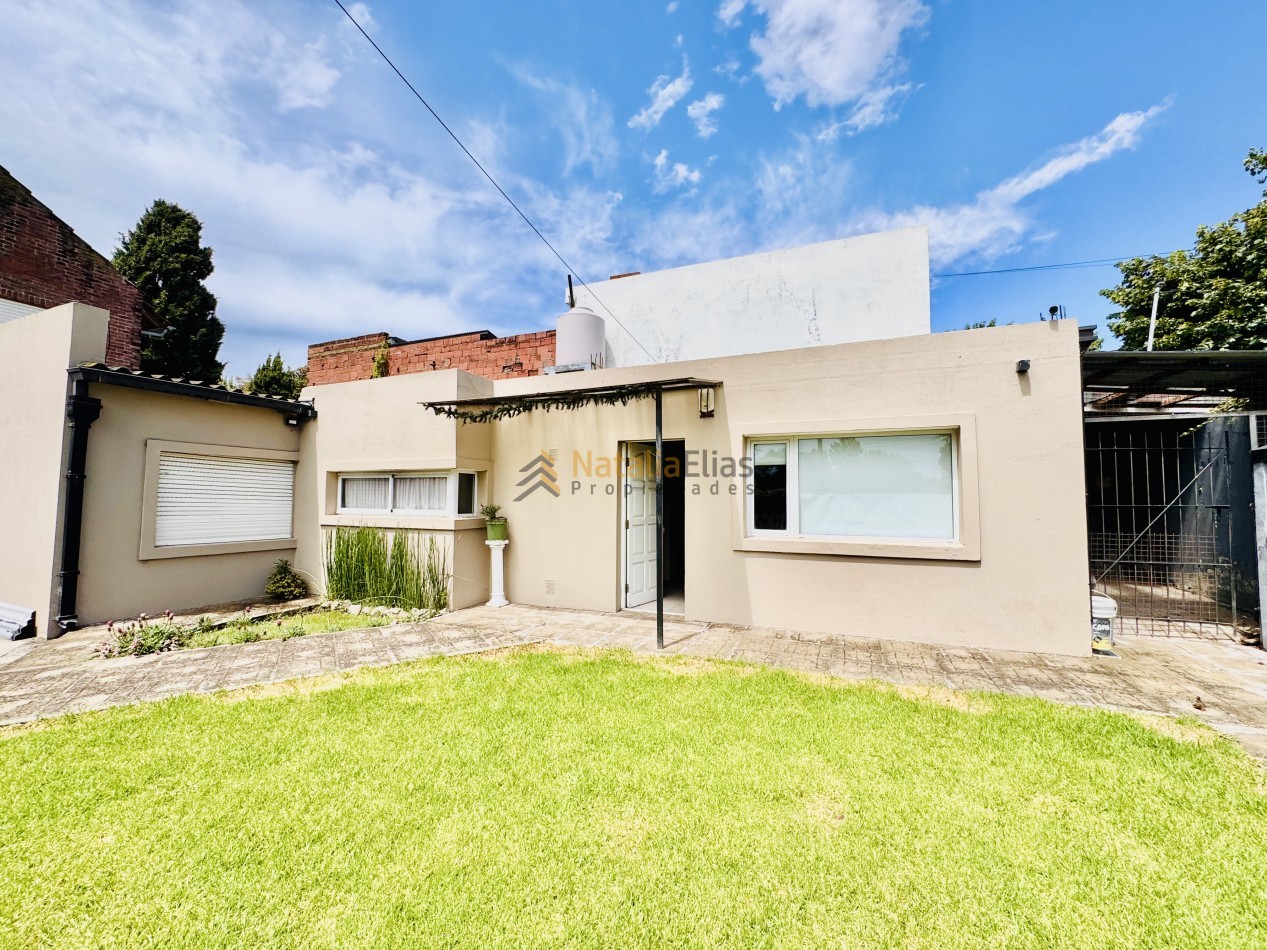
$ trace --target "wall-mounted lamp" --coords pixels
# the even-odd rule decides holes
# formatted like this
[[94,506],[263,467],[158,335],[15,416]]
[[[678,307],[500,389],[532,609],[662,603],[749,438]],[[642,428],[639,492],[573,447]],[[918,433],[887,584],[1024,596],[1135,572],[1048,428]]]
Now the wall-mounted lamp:
[[715,392],[714,387],[709,386],[699,388],[699,410],[701,418],[710,418],[714,416],[715,408]]
[[1021,375],[1027,374],[1029,372],[1031,363],[1029,359],[1023,359],[1016,362],[1016,372]]

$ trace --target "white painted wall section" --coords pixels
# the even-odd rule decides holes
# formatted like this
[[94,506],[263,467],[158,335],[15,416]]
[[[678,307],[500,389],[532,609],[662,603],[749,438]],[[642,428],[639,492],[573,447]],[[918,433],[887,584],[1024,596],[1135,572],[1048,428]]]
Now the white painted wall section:
[[[918,227],[842,239],[599,282],[576,289],[576,302],[605,318],[609,367],[735,355],[926,334],[930,332],[929,268],[927,228]],[[630,332],[626,332],[610,318],[613,313]]]

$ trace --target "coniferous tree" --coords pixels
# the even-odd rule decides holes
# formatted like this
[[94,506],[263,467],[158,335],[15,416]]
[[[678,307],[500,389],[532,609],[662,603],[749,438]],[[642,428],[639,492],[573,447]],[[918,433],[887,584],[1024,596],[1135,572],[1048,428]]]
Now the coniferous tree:
[[140,368],[146,371],[207,382],[219,382],[225,366],[217,358],[225,327],[216,316],[216,298],[203,284],[213,271],[212,249],[201,245],[202,226],[196,216],[178,206],[160,199],[154,202],[131,231],[124,235],[112,261],[118,271],[139,288],[148,306],[168,324],[164,335],[144,338]]
[[297,399],[307,382],[306,366],[292,369],[286,367],[279,352],[273,356],[267,357],[257,369],[247,384],[247,390],[253,394],[277,396],[288,399]]

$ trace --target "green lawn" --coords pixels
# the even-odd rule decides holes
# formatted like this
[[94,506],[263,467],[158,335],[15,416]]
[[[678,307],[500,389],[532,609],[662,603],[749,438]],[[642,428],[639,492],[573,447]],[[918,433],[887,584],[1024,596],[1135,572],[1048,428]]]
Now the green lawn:
[[192,648],[258,641],[267,639],[290,638],[309,634],[333,632],[346,629],[382,626],[390,623],[391,618],[381,615],[362,614],[355,616],[343,610],[317,610],[275,619],[235,622],[224,627],[192,633],[185,645]]
[[884,687],[823,682],[747,666],[528,650],[509,655],[441,659],[291,687],[165,701],[0,733],[0,944],[22,946],[185,946],[690,945],[1262,947],[1267,944],[1267,801],[1261,772],[1231,744],[1195,727],[1153,727],[1132,718],[1007,697],[938,693],[922,698]]

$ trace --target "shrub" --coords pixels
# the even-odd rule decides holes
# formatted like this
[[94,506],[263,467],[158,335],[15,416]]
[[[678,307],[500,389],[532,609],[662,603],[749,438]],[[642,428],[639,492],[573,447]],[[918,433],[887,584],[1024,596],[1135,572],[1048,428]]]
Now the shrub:
[[264,595],[284,600],[298,599],[308,595],[308,585],[287,559],[279,559],[275,564],[274,568],[265,586]]
[[448,606],[448,551],[433,537],[428,537],[424,544],[417,533],[401,530],[396,531],[389,542],[386,531],[369,527],[345,528],[339,527],[326,535],[325,565],[328,597],[350,601],[438,611]]
[[143,613],[133,622],[119,624],[111,623],[107,625],[110,638],[98,647],[97,653],[102,657],[141,656],[178,649],[184,646],[192,632],[175,624],[172,611],[167,611],[161,619],[149,620]]

